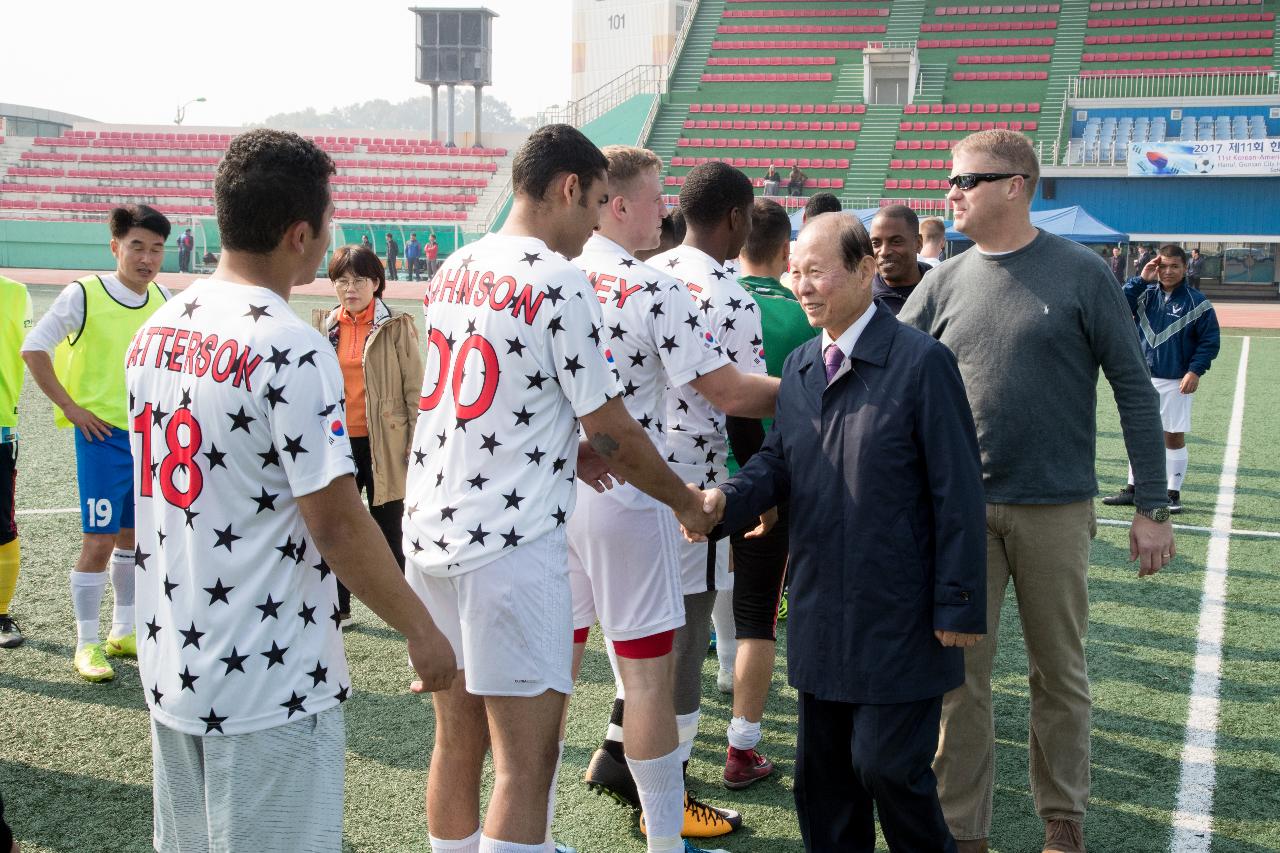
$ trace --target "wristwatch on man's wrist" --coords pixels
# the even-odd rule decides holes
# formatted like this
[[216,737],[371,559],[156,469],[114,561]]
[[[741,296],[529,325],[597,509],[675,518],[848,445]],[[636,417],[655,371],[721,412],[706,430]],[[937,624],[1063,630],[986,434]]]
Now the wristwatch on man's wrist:
[[1163,524],[1169,520],[1171,514],[1168,505],[1160,505],[1150,508],[1144,509],[1140,508],[1136,508],[1136,512],[1144,516],[1157,523]]

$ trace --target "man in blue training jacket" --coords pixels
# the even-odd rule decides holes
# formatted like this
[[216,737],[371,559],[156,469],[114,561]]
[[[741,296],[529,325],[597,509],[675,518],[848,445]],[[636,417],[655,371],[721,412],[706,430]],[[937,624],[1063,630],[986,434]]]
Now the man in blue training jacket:
[[[1151,382],[1159,394],[1166,452],[1167,480],[1170,513],[1182,512],[1180,494],[1188,460],[1185,437],[1190,428],[1192,399],[1202,375],[1208,370],[1220,347],[1219,325],[1212,304],[1202,293],[1187,282],[1187,255],[1181,247],[1166,243],[1143,269],[1124,284],[1124,293],[1136,320],[1142,350],[1151,374]],[[1102,499],[1105,505],[1130,505],[1134,503],[1134,475],[1130,467],[1128,483],[1119,493]]]

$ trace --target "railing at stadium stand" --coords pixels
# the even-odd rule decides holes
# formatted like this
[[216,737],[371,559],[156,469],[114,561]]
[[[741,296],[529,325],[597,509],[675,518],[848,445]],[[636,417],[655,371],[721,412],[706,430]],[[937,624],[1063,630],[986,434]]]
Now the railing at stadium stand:
[[[585,96],[562,107],[548,108],[537,115],[538,126],[549,123],[566,123],[579,127],[602,115],[637,94],[656,94],[640,130],[639,141],[648,139],[661,105],[662,97],[668,90],[669,82],[684,46],[700,5],[700,0],[691,0],[665,65],[639,65],[622,74]],[[509,179],[484,216],[484,231],[490,231],[513,192]]]
[[608,82],[594,91],[561,107],[551,107],[537,114],[538,126],[554,123],[562,123],[580,127],[601,116],[638,94],[662,94],[666,91],[667,65],[638,65]]
[[1259,72],[1223,72],[1160,74],[1136,76],[1105,76],[1073,77],[1068,80],[1066,95],[1068,100],[1089,99],[1130,99],[1169,97],[1207,97],[1264,96],[1280,94],[1280,73],[1275,71]]

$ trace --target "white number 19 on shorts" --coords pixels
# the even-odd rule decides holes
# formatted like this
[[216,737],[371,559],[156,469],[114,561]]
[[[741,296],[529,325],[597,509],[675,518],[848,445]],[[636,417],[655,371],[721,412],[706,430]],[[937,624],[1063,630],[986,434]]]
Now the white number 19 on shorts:
[[87,511],[88,527],[102,527],[107,526],[111,523],[112,513],[112,504],[107,498],[94,499],[89,497],[85,501]]

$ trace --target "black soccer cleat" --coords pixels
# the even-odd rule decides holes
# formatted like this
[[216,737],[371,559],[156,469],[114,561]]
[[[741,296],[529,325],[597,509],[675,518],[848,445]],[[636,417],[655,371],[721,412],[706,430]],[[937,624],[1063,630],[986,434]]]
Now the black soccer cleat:
[[595,751],[583,779],[589,788],[596,793],[610,797],[620,804],[636,808],[641,807],[637,789],[629,768],[624,761],[620,761],[602,747]]
[[1169,510],[1170,514],[1180,514],[1183,510],[1180,498],[1180,490],[1168,490],[1168,494]]
[[1135,500],[1135,485],[1129,484],[1116,494],[1104,497],[1102,501],[1104,505],[1113,506],[1129,506],[1134,504]]

